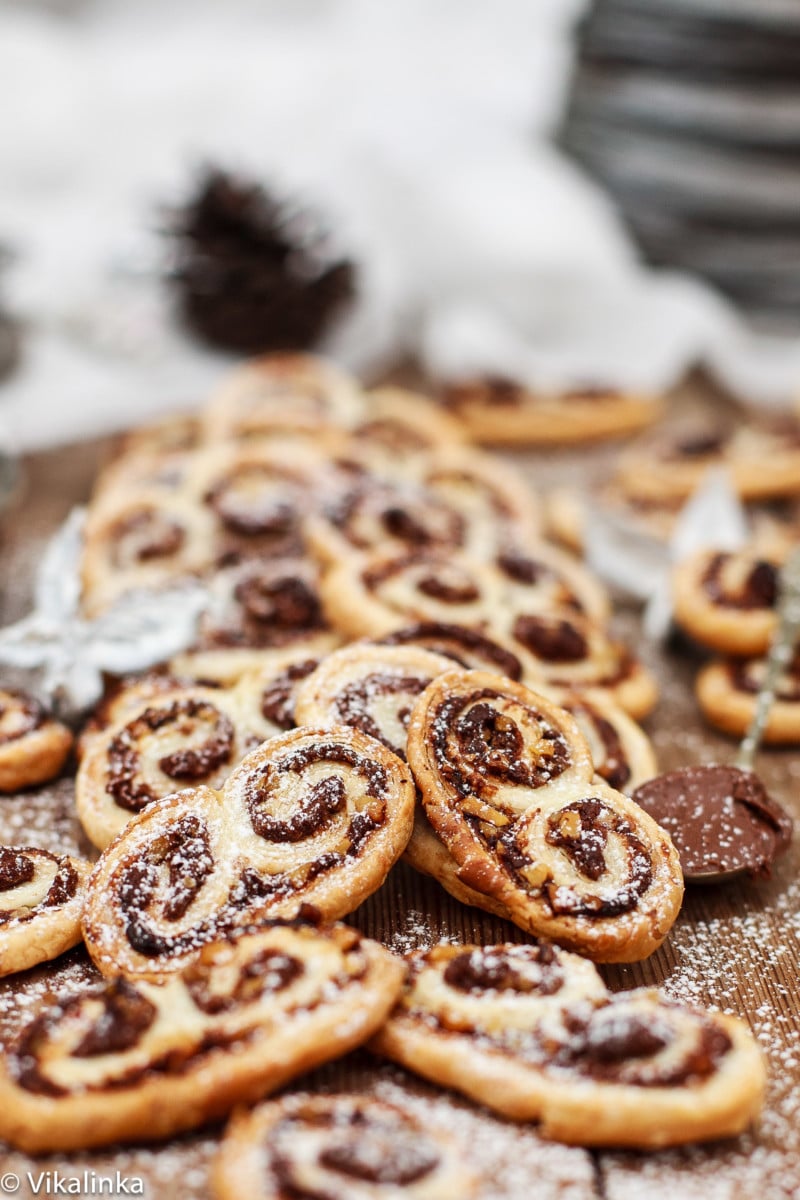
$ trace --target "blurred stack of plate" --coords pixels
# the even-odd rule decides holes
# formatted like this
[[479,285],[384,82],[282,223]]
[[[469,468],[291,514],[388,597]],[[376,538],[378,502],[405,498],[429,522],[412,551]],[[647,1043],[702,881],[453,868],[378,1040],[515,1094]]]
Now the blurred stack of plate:
[[595,0],[579,30],[577,63],[561,141],[612,194],[650,262],[690,270],[707,278],[754,316],[800,328],[800,0]]

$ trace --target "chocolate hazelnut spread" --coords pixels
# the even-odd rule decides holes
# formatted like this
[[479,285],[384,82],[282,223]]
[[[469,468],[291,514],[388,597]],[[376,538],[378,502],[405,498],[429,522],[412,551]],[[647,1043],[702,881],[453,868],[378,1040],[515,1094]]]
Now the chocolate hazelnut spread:
[[568,620],[547,616],[522,615],[515,620],[513,628],[513,636],[523,645],[539,658],[549,662],[563,663],[580,661],[588,655],[588,644],[582,633]]
[[458,579],[452,573],[435,575],[431,573],[420,578],[417,584],[418,590],[424,594],[443,603],[453,605],[473,603],[479,599],[480,593],[477,585],[466,577]]
[[161,771],[170,778],[183,782],[195,782],[207,778],[219,767],[231,759],[235,738],[235,730],[229,718],[208,701],[191,698],[174,701],[161,707],[151,706],[124,727],[112,740],[109,747],[106,789],[120,807],[133,812],[139,811],[158,794],[140,775],[140,740],[171,725],[188,739],[204,729],[209,731],[202,744],[186,747],[160,758],[158,764]]
[[246,611],[247,616],[258,622],[273,624],[286,628],[317,628],[321,622],[321,612],[319,600],[307,582],[299,577],[287,575],[274,577],[252,573],[235,587],[234,596]]
[[292,1141],[309,1129],[330,1131],[330,1140],[320,1148],[317,1160],[319,1167],[343,1177],[341,1181],[343,1188],[354,1181],[394,1190],[409,1186],[431,1174],[439,1166],[440,1156],[435,1147],[418,1128],[408,1126],[400,1113],[395,1120],[383,1113],[378,1117],[357,1109],[350,1113],[301,1113],[284,1117],[271,1131],[268,1153],[269,1169],[283,1196],[296,1200],[334,1200],[339,1193],[309,1185],[292,1152]]
[[156,509],[146,508],[137,511],[115,522],[109,532],[113,547],[112,556],[115,566],[126,567],[130,560],[142,563],[176,555],[184,545],[186,534],[184,527]]
[[480,992],[486,990],[509,991],[550,995],[557,993],[563,985],[563,973],[558,964],[556,952],[551,945],[546,943],[536,946],[526,946],[510,951],[502,946],[472,949],[451,959],[444,970],[443,977],[446,984],[459,990]]
[[[763,660],[756,660],[731,660],[727,666],[732,685],[737,690],[753,695],[759,692],[763,682],[761,668]],[[775,693],[776,701],[795,703],[800,701],[800,655],[796,654],[791,663],[779,678]]]
[[9,891],[33,880],[35,873],[35,864],[34,859],[11,847],[0,847],[0,891]]
[[[387,774],[383,766],[367,759],[351,747],[321,742],[284,755],[280,762],[266,764],[257,778],[248,780],[246,791],[246,802],[254,831],[260,836],[273,841],[295,843],[318,834],[329,825],[335,815],[347,810],[347,791],[344,779],[336,773],[314,782],[302,793],[302,803],[297,803],[291,815],[285,819],[274,816],[270,810],[273,795],[279,786],[281,776],[288,773],[300,775],[310,765],[322,762],[347,765],[366,781],[366,794],[378,800],[385,800],[388,784]],[[374,817],[365,809],[351,814],[348,824],[348,834],[352,849],[357,848],[374,826]]]
[[792,835],[792,819],[767,793],[756,773],[731,766],[716,764],[683,768],[660,776],[641,785],[633,794],[633,800],[648,812],[673,838],[686,880],[711,875],[723,877],[745,872],[752,877],[768,878],[775,859],[787,849]]
[[62,1021],[78,1015],[89,1005],[93,1007],[100,1003],[102,1009],[71,1053],[74,1058],[85,1058],[123,1052],[134,1047],[156,1018],[156,1007],[128,981],[120,979],[106,986],[102,991],[66,999],[44,1011],[24,1029],[9,1055],[9,1068],[18,1085],[34,1093],[56,1096],[65,1094],[66,1090],[47,1077],[45,1051],[49,1040]]
[[43,706],[33,697],[20,692],[3,689],[0,692],[0,745],[14,741],[35,730],[43,724],[46,716]]
[[[170,829],[149,845],[136,860],[125,864],[119,873],[116,888],[120,908],[126,919],[126,936],[131,946],[139,953],[151,957],[179,951],[187,946],[199,944],[202,939],[196,927],[184,935],[166,936],[158,934],[147,919],[148,909],[159,901],[161,917],[165,922],[175,922],[184,917],[214,870],[214,861],[205,824],[196,815],[186,815],[179,818]],[[166,883],[162,877],[165,866],[167,874]]]
[[680,1033],[668,1008],[659,1013],[643,1013],[628,1009],[624,1000],[617,1002],[612,1001],[589,1014],[567,1011],[564,1022],[569,1038],[555,1053],[554,1060],[557,1065],[571,1067],[595,1079],[637,1086],[676,1086],[707,1077],[715,1071],[732,1044],[727,1032],[698,1014],[692,1014],[690,1040],[683,1034],[682,1041],[688,1041],[677,1058],[670,1051]]
[[225,983],[225,991],[215,990],[213,968],[210,973],[203,961],[192,964],[183,972],[183,979],[194,1002],[201,1011],[212,1015],[228,1011],[243,1003],[249,1003],[262,997],[283,990],[303,974],[304,967],[301,961],[294,957],[273,949],[265,948],[245,963],[231,985],[227,970],[222,973]]
[[[590,883],[600,881],[609,871],[615,873],[599,894],[557,881],[550,872],[534,888],[546,901],[554,914],[563,916],[610,917],[632,910],[652,883],[652,864],[649,853],[629,821],[599,799],[587,798],[559,809],[548,818],[545,838],[548,844],[566,855],[575,871]],[[516,826],[501,831],[496,841],[500,862],[521,887],[529,891],[533,887],[528,876],[532,864],[529,853],[518,844]],[[611,835],[622,845],[626,860],[623,866],[607,858],[608,841]]]
[[381,697],[391,696],[398,697],[398,707],[396,715],[403,728],[407,727],[414,701],[430,683],[430,679],[388,672],[376,672],[347,684],[336,694],[332,706],[332,711],[338,721],[357,728],[380,741],[401,758],[406,759],[405,745],[393,744],[371,711],[372,704]]
[[386,636],[375,643],[379,645],[402,645],[413,644],[452,659],[464,667],[475,669],[485,669],[505,675],[515,681],[519,681],[522,675],[522,664],[517,656],[480,632],[459,625],[433,622],[420,622]]
[[[483,689],[464,696],[450,695],[439,706],[433,726],[433,749],[441,776],[462,796],[492,794],[495,781],[534,787],[542,786],[558,776],[570,765],[569,747],[559,731],[547,727],[547,722],[531,708],[527,710],[543,726],[537,761],[529,762],[523,757],[524,737],[514,719],[502,711],[503,696],[491,689]],[[497,708],[491,701],[501,701]]]
[[295,493],[297,481],[288,478],[274,467],[260,463],[250,463],[242,466],[220,479],[206,496],[207,501],[231,531],[247,536],[260,535],[283,537],[292,532],[300,520]]
[[707,593],[719,606],[747,610],[776,607],[778,592],[778,569],[776,565],[765,560],[758,560],[753,565],[742,583],[741,587],[734,591],[725,585],[724,568],[731,556],[720,552],[712,557],[703,575],[702,582]]
[[590,725],[601,742],[603,749],[603,757],[599,761],[595,754],[595,772],[612,787],[621,791],[632,776],[631,768],[620,736],[614,725],[587,703],[575,701],[562,705],[578,720],[579,726]]
[[287,731],[294,727],[294,702],[297,685],[315,670],[319,663],[319,659],[308,659],[291,665],[279,674],[263,692],[261,702],[261,712],[264,717],[282,730]]

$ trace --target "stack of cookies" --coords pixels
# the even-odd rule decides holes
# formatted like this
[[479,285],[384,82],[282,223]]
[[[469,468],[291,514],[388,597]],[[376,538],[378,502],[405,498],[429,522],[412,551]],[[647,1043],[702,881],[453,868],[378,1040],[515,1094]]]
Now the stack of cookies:
[[[101,478],[89,517],[84,564],[85,606],[99,613],[130,589],[157,589],[189,575],[206,581],[210,599],[195,644],[161,671],[117,684],[94,713],[78,740],[77,812],[100,857],[95,865],[29,848],[0,847],[0,960],[6,973],[46,961],[82,939],[102,982],[50,1003],[5,1046],[0,1063],[0,1135],[32,1153],[165,1138],[270,1095],[309,1069],[361,1045],[517,1120],[538,1121],[545,1135],[577,1144],[656,1146],[733,1134],[747,1126],[763,1103],[764,1071],[757,1045],[740,1022],[670,1003],[651,990],[610,995],[592,963],[644,959],[664,941],[681,905],[684,879],[671,838],[626,794],[656,771],[650,744],[636,722],[656,699],[651,677],[604,629],[609,604],[600,585],[573,559],[541,540],[537,500],[508,467],[468,447],[462,427],[422,398],[391,390],[366,395],[335,367],[306,357],[283,357],[249,364],[233,376],[198,419],[169,421],[131,437]],[[468,1196],[481,1186],[451,1136],[375,1099],[293,1094],[235,1117],[214,1169],[217,1195]],[[460,900],[513,922],[530,936],[522,946],[435,946],[404,961],[340,921],[379,888],[401,856]],[[30,740],[59,734],[9,693],[0,712],[19,765],[32,759]]]

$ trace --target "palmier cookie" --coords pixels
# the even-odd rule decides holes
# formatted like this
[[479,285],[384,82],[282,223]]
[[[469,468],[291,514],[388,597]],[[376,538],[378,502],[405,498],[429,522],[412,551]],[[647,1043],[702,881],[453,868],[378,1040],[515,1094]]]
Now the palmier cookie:
[[464,1166],[462,1149],[447,1135],[394,1106],[365,1096],[300,1094],[265,1103],[250,1113],[235,1115],[227,1130],[211,1174],[216,1200],[286,1200],[286,1196],[345,1200],[400,1200],[405,1197],[427,1200],[468,1200],[476,1191],[477,1177]]
[[609,995],[591,963],[545,943],[537,945],[441,946],[408,954],[409,974],[401,1002],[370,1044],[371,1049],[442,1085],[449,1086],[515,1120],[536,1121],[543,1136],[572,1144],[653,1148],[736,1135],[758,1116],[764,1099],[765,1071],[758,1045],[740,1020],[668,1002],[652,989]]
[[498,377],[454,383],[446,388],[443,395],[444,404],[460,418],[477,441],[491,445],[550,445],[578,443],[628,435],[651,424],[663,414],[663,404],[654,396],[608,388],[590,387],[560,392],[535,391],[517,382]]
[[507,676],[517,682],[523,677],[523,662],[506,643],[475,630],[463,626],[434,622],[418,622],[375,640],[375,644],[390,646],[415,645],[439,655],[443,655],[464,667],[489,671]]
[[589,745],[596,774],[612,787],[629,795],[642,783],[657,775],[658,767],[652,744],[642,728],[604,692],[591,690],[576,692],[560,689],[546,689],[545,694],[574,717]]
[[611,639],[602,628],[576,613],[535,611],[518,612],[511,608],[500,616],[503,630],[520,653],[527,656],[526,676],[535,688],[537,679],[544,687],[577,690],[591,689],[603,692],[635,719],[643,719],[657,702],[658,692],[654,678],[626,646]]
[[[763,684],[766,671],[766,657],[745,659],[722,659],[711,662],[701,669],[696,679],[696,696],[706,719],[717,728],[736,737],[742,737],[749,728],[756,708],[757,694]],[[777,745],[800,744],[800,653],[796,654],[779,678],[762,739],[768,744]]]
[[[454,668],[451,660],[414,646],[373,646],[357,643],[331,654],[299,688],[295,715],[302,724],[349,724],[378,739],[405,761],[407,756],[407,727],[411,711],[419,696],[435,677]],[[432,830],[422,807],[418,804],[415,812],[414,829],[403,857],[416,869],[433,877],[462,902],[478,906],[502,916],[509,916],[503,906],[469,888],[458,880],[458,865]]]
[[246,754],[279,730],[263,716],[257,697],[237,691],[188,686],[146,699],[120,722],[92,738],[82,758],[76,779],[75,799],[78,816],[91,842],[103,850],[133,817],[155,801],[184,788],[200,785],[219,788]]
[[363,416],[365,407],[363,394],[356,381],[332,362],[306,354],[280,353],[254,359],[237,368],[223,383],[209,403],[204,417],[204,437],[212,444],[229,439],[244,440],[288,430],[314,431],[328,427],[351,426]]
[[341,643],[325,616],[320,593],[319,573],[316,565],[304,557],[272,560],[247,560],[219,570],[209,582],[210,602],[200,621],[197,643],[189,650],[176,656],[169,665],[174,674],[226,683],[236,680],[246,671],[269,665],[276,651],[296,651],[310,657],[323,654]]
[[92,865],[78,858],[56,855],[42,849],[28,847],[0,846],[0,976],[6,976],[55,958],[81,941],[81,914],[85,882]]
[[589,747],[572,716],[543,697],[506,679],[479,672],[452,671],[435,679],[418,700],[409,722],[408,757],[430,823],[459,866],[459,878],[466,885],[499,901],[519,926],[600,961],[633,961],[646,957],[662,943],[678,912],[684,888],[678,856],[666,833],[627,797],[595,778]]
[[58,775],[63,767],[73,745],[73,736],[67,727],[49,717],[41,703],[27,693],[0,687],[0,793],[13,793],[49,781]]
[[359,557],[379,551],[396,554],[431,549],[457,550],[465,548],[470,535],[466,520],[459,511],[429,490],[414,483],[380,478],[367,472],[339,480],[330,490],[330,497],[322,499],[317,511],[310,513],[305,521],[305,532],[310,549],[322,562],[333,563],[354,555]]
[[460,444],[468,440],[464,425],[428,397],[396,386],[386,386],[365,393],[365,414],[347,432],[347,438],[342,448],[343,456],[382,474],[394,475],[398,470],[405,471],[423,455],[437,448]]
[[406,760],[407,726],[411,711],[419,696],[436,676],[453,669],[451,660],[415,646],[382,646],[354,643],[329,655],[297,689],[295,704],[295,717],[299,724],[326,727],[333,725],[350,725],[379,740],[401,759]]
[[800,423],[792,417],[781,417],[740,423],[730,432],[715,426],[687,427],[668,439],[655,437],[633,447],[620,459],[616,480],[631,498],[657,502],[688,498],[699,485],[710,467],[724,467],[741,499],[753,500],[796,495],[800,490]]
[[734,553],[703,551],[681,562],[673,572],[672,589],[675,620],[695,641],[729,655],[754,656],[767,652],[775,629],[779,570],[777,565],[745,550]]
[[480,629],[488,628],[493,615],[501,610],[503,595],[502,580],[492,566],[457,554],[428,550],[398,554],[373,553],[360,562],[352,559],[342,561],[323,576],[320,586],[325,611],[332,625],[350,637],[382,637],[414,622],[432,622],[454,624]]
[[80,759],[84,756],[94,738],[114,725],[120,724],[139,710],[150,700],[163,697],[193,684],[194,680],[175,676],[163,670],[157,668],[139,675],[125,676],[116,680],[109,686],[83,726],[76,741],[76,754]]
[[179,494],[170,498],[141,496],[133,499],[123,499],[113,505],[102,505],[88,518],[82,564],[83,604],[86,614],[93,616],[109,607],[125,593],[141,589],[159,588],[208,568],[213,560],[214,526],[213,517],[184,496]]
[[219,793],[201,786],[158,801],[134,819],[102,854],[88,885],[83,928],[89,952],[102,973],[159,979],[196,958],[203,945],[234,927],[274,917],[288,918],[311,911],[330,921],[352,911],[379,886],[406,846],[412,830],[415,792],[408,768],[379,742],[347,726],[324,730],[301,728],[267,741],[242,762]]
[[570,555],[546,543],[537,542],[521,548],[509,546],[498,555],[495,562],[503,578],[505,589],[514,607],[536,611],[573,610],[598,623],[605,623],[610,616],[611,609],[609,597],[604,586],[589,570]]
[[221,940],[205,947],[191,967],[161,985],[116,978],[48,1004],[7,1047],[0,1063],[0,1135],[19,1149],[35,1153],[164,1138],[225,1115],[237,1104],[260,1099],[301,1073],[359,1046],[382,1022],[400,990],[403,967],[389,952],[343,925],[326,929],[276,924],[231,940]]
[[464,446],[453,445],[436,449],[417,462],[414,476],[427,490],[461,516],[465,532],[463,551],[481,559],[494,558],[497,546],[514,545],[525,546],[538,540],[542,531],[542,515],[539,500],[525,479],[507,462]]

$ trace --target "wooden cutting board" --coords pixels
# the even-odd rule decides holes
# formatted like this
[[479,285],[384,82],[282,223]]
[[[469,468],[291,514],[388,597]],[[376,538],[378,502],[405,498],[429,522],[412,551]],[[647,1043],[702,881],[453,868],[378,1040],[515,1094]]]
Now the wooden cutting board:
[[[677,926],[664,947],[645,963],[603,969],[612,988],[661,985],[670,996],[736,1013],[749,1021],[770,1062],[769,1103],[760,1130],[734,1141],[659,1153],[595,1153],[544,1143],[532,1128],[513,1126],[361,1053],[311,1076],[303,1085],[324,1089],[351,1088],[379,1093],[449,1128],[463,1141],[465,1157],[484,1169],[488,1182],[481,1199],[636,1200],[640,1197],[678,1197],[682,1200],[785,1200],[800,1194],[800,837],[766,886],[739,882],[715,889],[689,889]],[[85,501],[109,444],[94,442],[35,456],[26,462],[26,491],[14,510],[0,519],[0,624],[16,620],[29,609],[32,579],[43,545],[73,504]],[[216,1128],[166,1144],[35,1160],[12,1151],[0,1152],[0,1188],[22,1197],[33,1196],[42,1171],[80,1180],[84,1195],[118,1170],[126,1180],[141,1179],[147,1197],[208,1197],[207,1169],[221,1132]],[[431,881],[400,864],[381,890],[350,918],[366,933],[399,951],[440,940],[470,941],[525,940],[514,926],[459,904]],[[637,614],[621,611],[614,626],[641,651],[662,682],[662,701],[647,724],[663,770],[698,761],[730,760],[734,745],[704,727],[692,697],[692,682],[700,658],[683,645],[660,651],[641,645]],[[89,854],[73,811],[72,779],[66,778],[38,792],[0,799],[0,841]],[[31,1016],[43,997],[71,989],[94,973],[82,950],[73,950],[55,964],[0,982],[0,1036],[5,1037]],[[538,488],[601,474],[614,451],[607,447],[579,453],[514,456]],[[768,751],[757,764],[770,790],[800,819],[800,753]],[[682,403],[697,408],[698,395],[691,392]]]

